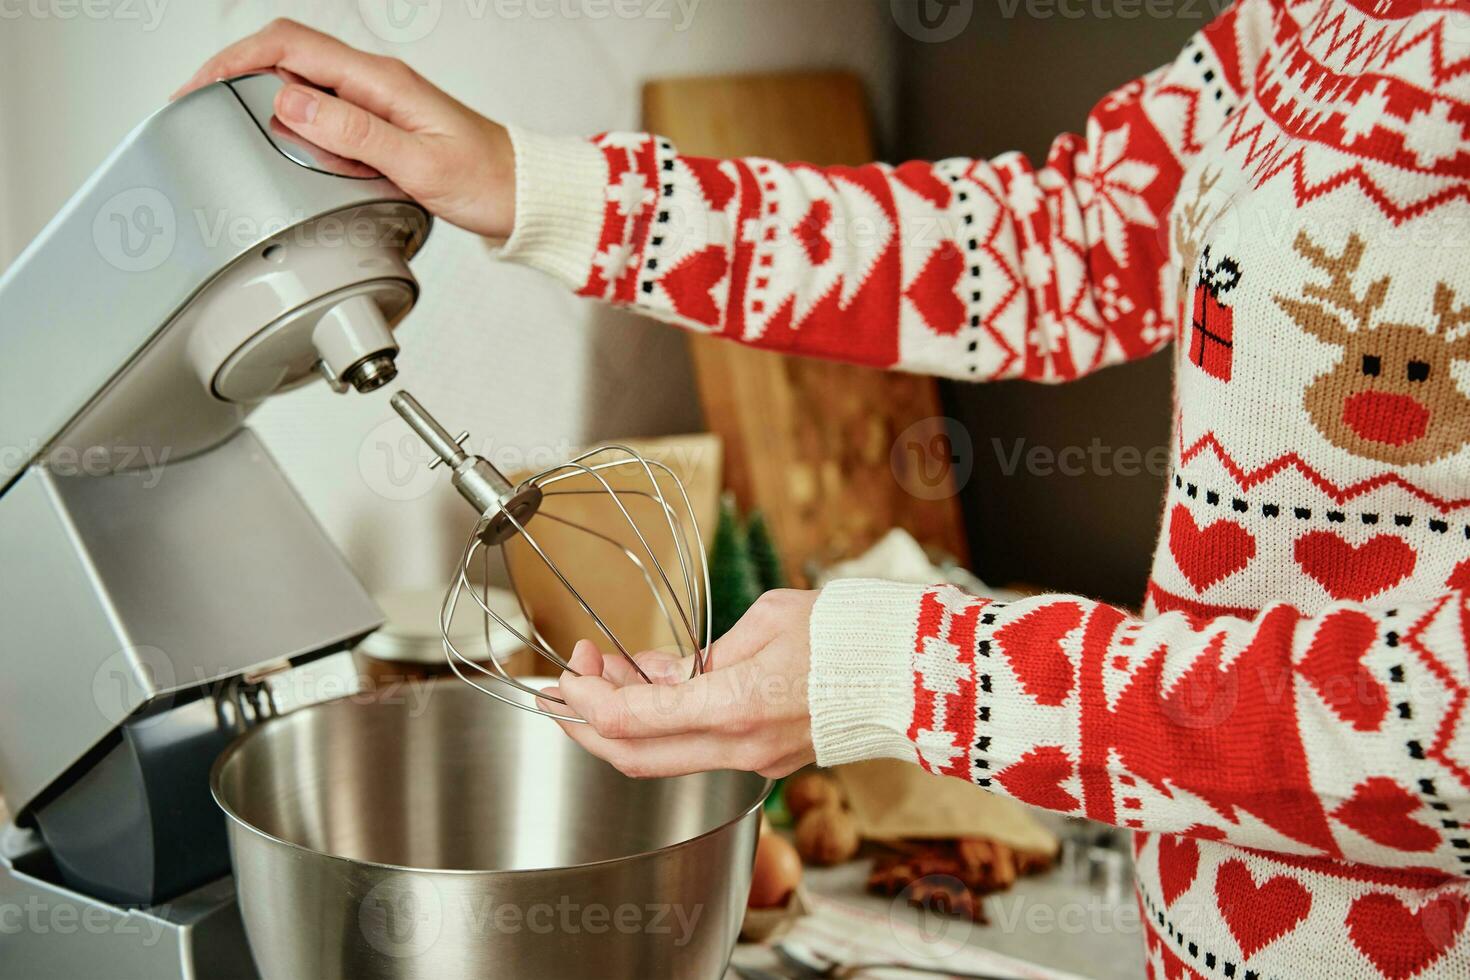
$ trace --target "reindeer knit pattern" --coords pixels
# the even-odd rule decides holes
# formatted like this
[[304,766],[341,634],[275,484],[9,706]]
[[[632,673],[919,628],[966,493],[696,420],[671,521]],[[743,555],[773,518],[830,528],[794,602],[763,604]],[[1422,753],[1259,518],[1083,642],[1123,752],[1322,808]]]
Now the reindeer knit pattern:
[[638,308],[691,329],[770,349],[974,380],[1062,381],[1169,348],[1176,365],[1171,479],[1143,616],[1068,594],[991,603],[952,589],[845,580],[822,592],[811,627],[810,705],[820,763],[894,756],[1038,806],[1134,828],[1138,895],[1151,977],[1182,978],[1470,977],[1470,613],[1470,261],[1470,14],[1425,0],[1241,0],[1194,37],[1174,62],[1106,96],[1088,117],[1084,136],[1062,135],[1040,169],[1019,155],[847,168],[681,156],[668,141],[642,133],[559,140],[516,131],[518,224],[502,255],[557,276],[583,295]]

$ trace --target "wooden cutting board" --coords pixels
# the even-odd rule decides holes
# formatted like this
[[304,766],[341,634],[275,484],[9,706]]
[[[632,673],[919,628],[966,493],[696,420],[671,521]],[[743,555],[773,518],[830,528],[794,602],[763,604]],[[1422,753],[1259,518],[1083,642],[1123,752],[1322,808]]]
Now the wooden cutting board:
[[[933,379],[756,351],[718,338],[690,335],[690,347],[707,426],[725,442],[726,482],[743,509],[759,508],[766,513],[792,585],[808,586],[817,568],[861,553],[893,526],[904,527],[920,542],[965,561],[968,553],[961,515],[946,462],[913,457],[930,444],[934,431],[904,435],[915,422],[944,416]],[[861,81],[849,73],[805,73],[659,80],[644,86],[645,126],[673,140],[683,154],[718,157],[756,156],[824,165],[861,165],[874,159],[873,136]],[[922,497],[905,490],[905,467],[925,465]],[[913,444],[892,453],[901,436]]]

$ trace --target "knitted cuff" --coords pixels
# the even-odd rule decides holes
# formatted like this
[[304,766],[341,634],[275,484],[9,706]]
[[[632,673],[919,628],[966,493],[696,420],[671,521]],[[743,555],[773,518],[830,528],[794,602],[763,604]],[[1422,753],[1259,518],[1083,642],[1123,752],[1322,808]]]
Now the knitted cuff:
[[926,587],[871,580],[852,579],[833,582],[825,586],[814,607],[810,627],[809,698],[813,739],[819,765],[827,766],[884,756],[915,762],[917,752],[907,736],[914,705],[912,654],[916,638],[919,604]]
[[516,214],[514,232],[496,252],[497,257],[546,272],[575,289],[585,285],[603,228],[608,170],[603,154],[592,144],[582,139],[544,136],[515,127],[509,128],[515,156]]

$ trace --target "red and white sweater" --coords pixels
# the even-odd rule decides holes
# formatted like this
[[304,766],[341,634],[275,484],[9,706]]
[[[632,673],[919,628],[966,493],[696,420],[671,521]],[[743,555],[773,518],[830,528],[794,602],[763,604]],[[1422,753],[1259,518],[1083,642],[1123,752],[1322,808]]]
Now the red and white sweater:
[[988,603],[953,590],[850,580],[825,589],[812,621],[811,714],[821,763],[893,755],[1049,809],[1133,828],[1151,974],[1158,978],[1470,977],[1470,609],[1470,79],[1470,16],[1424,0],[1241,0],[1194,38],[1175,61],[1102,99],[1081,136],[1062,135],[1039,170],[1020,155],[853,168],[685,157],[657,136],[612,133],[586,143],[518,132],[518,223],[504,256],[555,275],[584,295],[631,306],[687,327],[770,349],[962,378],[1063,381],[1174,345],[1173,469],[1144,617],[1073,595]]

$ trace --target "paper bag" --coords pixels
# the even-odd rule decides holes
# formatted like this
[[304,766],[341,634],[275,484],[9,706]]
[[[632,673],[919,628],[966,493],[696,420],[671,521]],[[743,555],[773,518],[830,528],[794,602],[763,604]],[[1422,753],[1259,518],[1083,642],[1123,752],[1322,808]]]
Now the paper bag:
[[834,770],[864,840],[983,838],[1000,843],[1020,852],[1055,855],[1060,845],[1056,837],[1019,804],[958,779],[930,774],[916,765],[892,759],[879,759],[839,766]]

